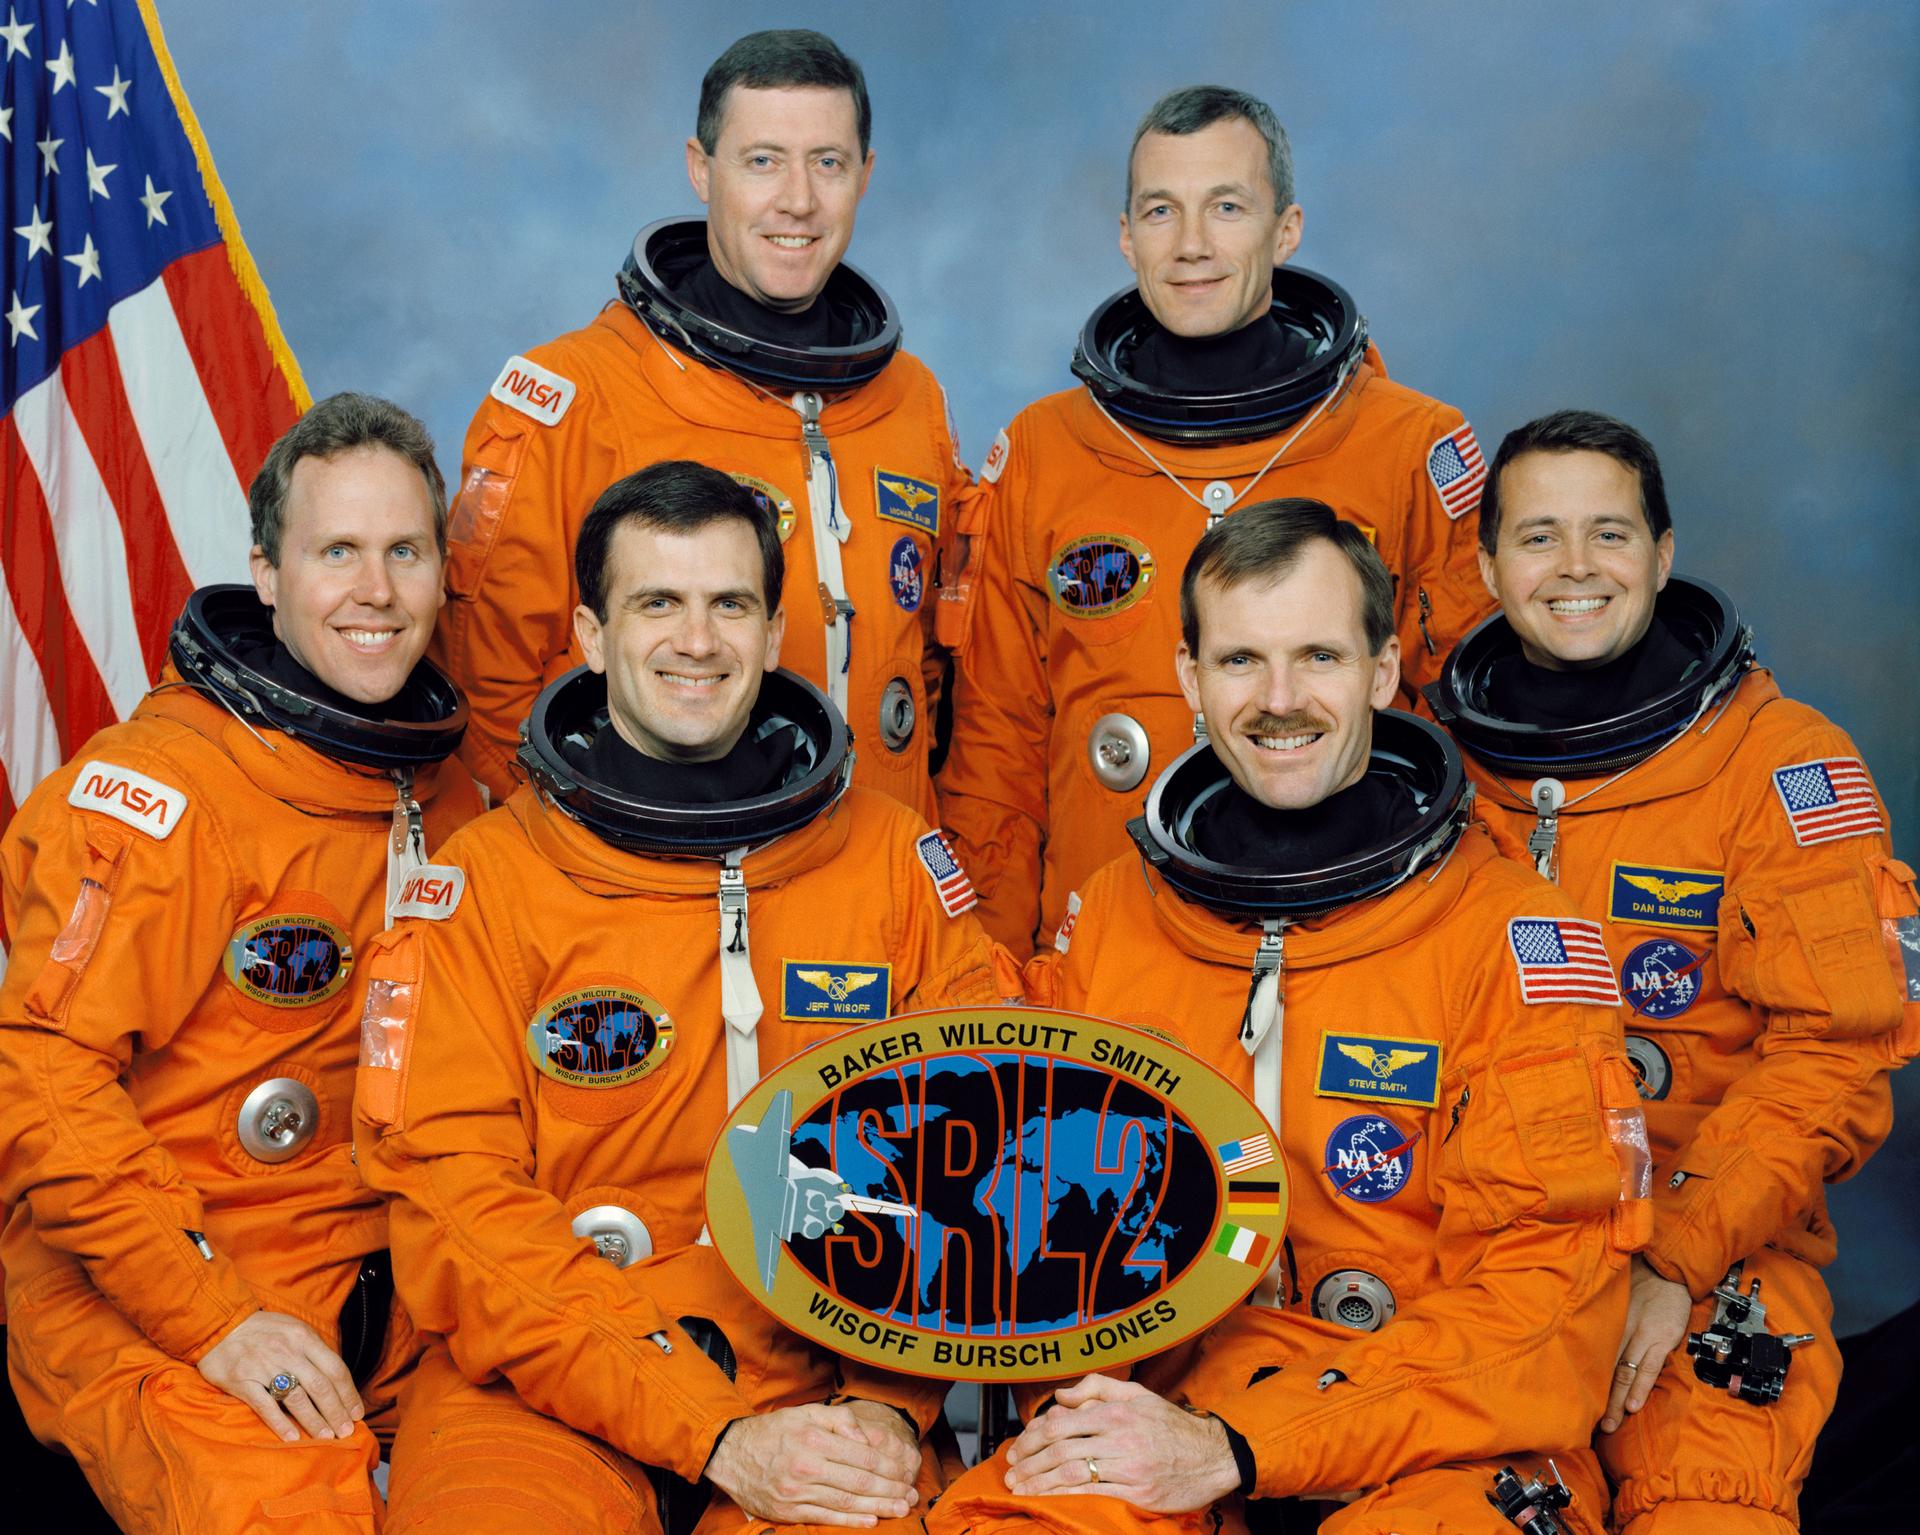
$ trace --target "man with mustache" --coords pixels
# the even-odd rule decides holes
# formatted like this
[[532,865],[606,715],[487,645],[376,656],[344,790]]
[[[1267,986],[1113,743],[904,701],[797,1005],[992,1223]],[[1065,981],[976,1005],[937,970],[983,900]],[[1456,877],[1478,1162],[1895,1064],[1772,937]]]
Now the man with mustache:
[[1505,1467],[1557,1494],[1549,1454],[1575,1497],[1557,1516],[1583,1535],[1602,1529],[1607,1493],[1587,1443],[1626,1301],[1627,1254],[1644,1238],[1644,1129],[1621,1039],[1614,976],[1589,958],[1598,936],[1557,890],[1503,858],[1476,824],[1457,751],[1432,723],[1388,708],[1400,683],[1390,574],[1366,537],[1321,502],[1288,499],[1235,512],[1199,540],[1180,587],[1179,688],[1211,732],[1161,773],[1129,833],[1139,851],[1106,865],[1080,891],[1055,949],[1028,966],[1028,999],[1160,1031],[1240,1083],[1267,1117],[1272,1136],[1236,1145],[1215,1217],[1255,1180],[1286,1172],[1288,1235],[1283,1258],[1256,1277],[1251,1298],[1198,1338],[1138,1364],[1127,1381],[1095,1375],[1062,1386],[1000,1457],[955,1484],[929,1516],[932,1535],[1011,1530],[1034,1521],[1060,1532],[1181,1531],[1243,1515],[1242,1498],[1345,1497],[1323,1535],[1501,1528],[1487,1501]]
[[787,544],[792,619],[786,664],[828,692],[860,742],[855,778],[934,818],[927,759],[943,664],[933,648],[933,582],[968,475],[959,461],[942,389],[921,361],[901,351],[901,321],[887,293],[843,259],[874,164],[869,97],[860,67],[820,32],[776,29],[741,37],[712,64],[701,85],[696,131],[685,143],[687,175],[707,217],[662,220],[642,229],[618,278],[618,294],[590,325],[507,361],[468,430],[450,540],[449,602],[437,656],[470,693],[475,721],[467,753],[477,775],[499,798],[511,791],[519,728],[541,687],[583,659],[570,623],[577,597],[570,557],[580,525],[595,496],[610,483],[654,461],[691,458],[728,471],[765,500]]
[[[1920,938],[1911,871],[1892,857],[1886,811],[1850,738],[1813,710],[1781,695],[1730,600],[1714,586],[1673,575],[1674,533],[1658,457],[1638,430],[1594,411],[1564,410],[1526,424],[1502,441],[1479,515],[1482,572],[1502,611],[1458,645],[1432,695],[1437,712],[1465,748],[1484,812],[1504,850],[1552,877],[1598,926],[1628,1002],[1627,1046],[1638,1071],[1655,1158],[1653,1239],[1634,1260],[1631,1300],[1598,1446],[1617,1489],[1614,1516],[1621,1531],[1773,1535],[1798,1527],[1797,1496],[1838,1384],[1840,1364],[1821,1267],[1837,1255],[1823,1185],[1857,1172],[1892,1128],[1889,1073],[1920,1048]],[[1717,1288],[1744,1295],[1756,1284],[1764,1311],[1754,1362],[1689,1357],[1723,1306]]]
[[1196,718],[1163,669],[1179,630],[1170,580],[1207,528],[1239,506],[1275,496],[1319,497],[1373,540],[1396,584],[1393,613],[1408,689],[1431,676],[1451,644],[1485,609],[1466,518],[1485,471],[1471,428],[1456,410],[1387,379],[1354,299],[1335,283],[1290,264],[1303,236],[1287,136],[1268,106],[1241,91],[1201,85],[1169,93],[1142,119],[1129,155],[1119,246],[1138,283],[1100,305],[1082,332],[1072,366],[1084,385],[1034,403],[1001,435],[981,472],[983,496],[967,510],[968,568],[940,602],[943,638],[957,653],[952,747],[939,782],[941,811],[978,884],[987,929],[1022,955],[1059,928],[1069,894],[1126,846],[1122,828],[1149,776],[1195,739]]

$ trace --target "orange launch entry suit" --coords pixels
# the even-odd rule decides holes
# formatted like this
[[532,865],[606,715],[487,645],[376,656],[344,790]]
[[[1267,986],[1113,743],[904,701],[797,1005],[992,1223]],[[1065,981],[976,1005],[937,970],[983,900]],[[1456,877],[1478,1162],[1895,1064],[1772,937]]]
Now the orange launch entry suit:
[[[1132,1377],[1177,1403],[1216,1413],[1249,1441],[1259,1498],[1363,1492],[1323,1527],[1330,1534],[1498,1528],[1484,1497],[1504,1463],[1530,1477],[1552,1452],[1575,1495],[1572,1526],[1587,1535],[1602,1529],[1605,1488],[1585,1446],[1603,1405],[1626,1302],[1626,1255],[1644,1236],[1646,1201],[1621,1199],[1639,1115],[1615,1005],[1525,1000],[1509,931],[1516,920],[1570,918],[1567,898],[1499,858],[1482,829],[1469,827],[1446,861],[1382,895],[1282,929],[1277,1143],[1291,1198],[1278,1305],[1246,1302],[1197,1340],[1136,1365]],[[1046,953],[1027,967],[1030,1000],[1166,1032],[1260,1099],[1254,1059],[1240,1035],[1261,927],[1239,925],[1182,898],[1137,859],[1117,859],[1087,884],[1061,953]],[[960,1480],[933,1512],[933,1533],[1011,1529],[1028,1519],[1075,1531],[1208,1530],[1208,1513],[1159,1517],[1105,1496],[1010,1497],[991,1461]],[[1314,1316],[1367,1291],[1358,1274],[1391,1291],[1390,1319],[1365,1333]]]
[[[0,1180],[11,1377],[30,1428],[73,1453],[108,1510],[127,1531],[371,1531],[379,1526],[369,1475],[381,1457],[372,1426],[390,1430],[396,1379],[418,1350],[397,1306],[377,1374],[361,1387],[369,1421],[343,1440],[281,1442],[248,1405],[203,1378],[194,1363],[259,1309],[297,1316],[339,1351],[340,1317],[364,1256],[387,1246],[386,1209],[353,1166],[350,1114],[359,1026],[353,971],[384,926],[395,781],[336,762],[286,734],[252,731],[202,695],[174,684],[151,692],[131,719],[99,733],[33,793],[0,845],[0,887],[14,947],[0,996]],[[317,1101],[318,1125],[286,1160],[262,1161],[242,1139],[248,1094],[273,1079],[292,1079]],[[480,809],[477,789],[452,760],[415,776],[430,848]]]
[[[644,1466],[697,1482],[725,1425],[760,1411],[850,1395],[897,1404],[929,1428],[944,1395],[940,1383],[874,1375],[785,1331],[736,1284],[702,1235],[705,1161],[729,1107],[762,1072],[826,1035],[903,1011],[998,1001],[1012,981],[971,914],[950,916],[917,848],[927,829],[899,803],[854,786],[834,809],[744,858],[745,924],[722,914],[718,860],[652,857],[612,847],[528,787],[449,844],[442,859],[465,873],[465,893],[446,920],[402,923],[370,962],[369,1031],[397,1040],[387,1065],[361,1070],[359,1150],[369,1181],[390,1195],[396,1286],[430,1344],[393,1459],[392,1531],[656,1528]],[[544,1024],[600,996],[646,1016],[622,1072],[568,1082],[538,1069],[529,1048]],[[576,1218],[612,1206],[638,1218],[647,1235],[619,1268],[572,1228]],[[690,1339],[682,1318],[718,1323],[738,1364],[733,1380]],[[739,1528],[745,1516],[716,1492],[701,1528]],[[721,935],[752,975],[723,969]]]
[[[1628,1004],[1625,1028],[1639,1070],[1653,1154],[1655,1223],[1644,1260],[1695,1297],[1690,1330],[1708,1327],[1716,1308],[1709,1292],[1742,1260],[1742,1290],[1759,1277],[1769,1331],[1815,1335],[1795,1352],[1778,1402],[1756,1406],[1700,1381],[1682,1345],[1668,1360],[1648,1405],[1596,1444],[1616,1484],[1615,1521],[1637,1535],[1797,1529],[1797,1495],[1836,1392],[1840,1367],[1827,1291],[1817,1271],[1837,1253],[1822,1186],[1858,1171],[1892,1128],[1889,1072],[1920,1049],[1920,1000],[1908,1001],[1891,923],[1915,913],[1912,872],[1891,856],[1885,812],[1847,736],[1812,709],[1782,696],[1769,673],[1755,670],[1676,742],[1609,782],[1568,777],[1558,823],[1558,883],[1586,915],[1598,920]],[[1818,762],[1853,764],[1879,828],[1832,837],[1815,816],[1796,825],[1787,807],[1793,771]],[[1467,755],[1483,812],[1505,852],[1528,863],[1532,779],[1497,776]]]
[[[1431,466],[1449,438],[1476,464],[1480,453],[1460,412],[1387,379],[1370,352],[1339,395],[1274,459],[1299,424],[1263,439],[1231,444],[1181,444],[1123,432],[1083,387],[1048,396],[1023,411],[997,441],[958,531],[969,541],[966,570],[940,602],[941,639],[956,652],[955,715],[951,748],[938,783],[941,815],[980,892],[982,918],[992,936],[1023,956],[1058,930],[1070,893],[1129,846],[1124,828],[1157,773],[1194,742],[1194,721],[1175,680],[1181,572],[1215,511],[1281,497],[1316,497],[1369,533],[1395,580],[1397,624],[1408,691],[1434,674],[1452,644],[1490,607],[1474,556],[1475,529],[1468,498],[1446,502]],[[1094,759],[1102,751],[1125,759],[1102,770]]]
[[[943,392],[925,364],[903,352],[864,387],[824,396],[815,446],[804,437],[799,395],[769,392],[661,341],[625,304],[615,302],[587,326],[510,360],[469,426],[449,533],[448,601],[437,627],[432,655],[468,694],[473,720],[462,752],[498,802],[519,782],[511,768],[520,729],[542,687],[585,659],[573,639],[574,543],[593,502],[614,481],[661,460],[689,458],[730,473],[768,496],[778,513],[786,555],[784,664],[831,694],[856,736],[856,779],[936,819],[927,762],[942,666],[932,644],[937,551],[947,540],[972,482],[957,458]],[[851,617],[836,626],[851,647],[830,667],[832,595],[851,603]],[[841,590],[821,569],[821,551],[840,568]]]

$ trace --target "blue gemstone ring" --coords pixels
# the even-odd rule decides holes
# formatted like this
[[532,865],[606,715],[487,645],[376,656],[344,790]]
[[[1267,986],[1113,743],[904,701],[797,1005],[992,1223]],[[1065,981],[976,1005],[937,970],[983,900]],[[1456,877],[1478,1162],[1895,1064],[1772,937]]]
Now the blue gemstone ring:
[[278,1373],[267,1383],[265,1388],[270,1396],[277,1401],[282,1401],[299,1387],[298,1377],[289,1372],[283,1371]]

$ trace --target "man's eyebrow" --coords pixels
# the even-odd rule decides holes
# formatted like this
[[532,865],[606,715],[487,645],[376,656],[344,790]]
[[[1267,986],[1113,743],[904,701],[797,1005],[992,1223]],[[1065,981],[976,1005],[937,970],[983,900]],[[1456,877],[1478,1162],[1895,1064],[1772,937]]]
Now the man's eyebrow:
[[[1249,198],[1253,195],[1248,184],[1234,181],[1214,185],[1205,190],[1202,197],[1211,198],[1227,194],[1234,194]],[[1156,201],[1179,201],[1178,197],[1169,190],[1161,188],[1143,188],[1135,193],[1134,201],[1138,203]]]

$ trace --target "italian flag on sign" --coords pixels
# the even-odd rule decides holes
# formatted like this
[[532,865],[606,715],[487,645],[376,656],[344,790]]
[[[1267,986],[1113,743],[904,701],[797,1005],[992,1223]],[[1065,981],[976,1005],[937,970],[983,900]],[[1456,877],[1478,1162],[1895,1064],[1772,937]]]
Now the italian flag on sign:
[[1272,1242],[1268,1237],[1225,1221],[1212,1251],[1250,1265],[1262,1267]]

